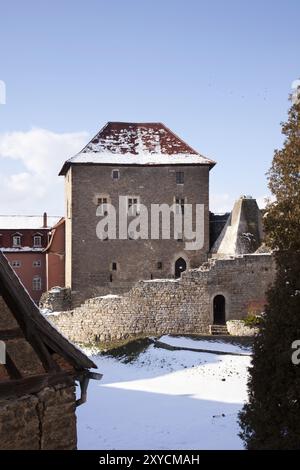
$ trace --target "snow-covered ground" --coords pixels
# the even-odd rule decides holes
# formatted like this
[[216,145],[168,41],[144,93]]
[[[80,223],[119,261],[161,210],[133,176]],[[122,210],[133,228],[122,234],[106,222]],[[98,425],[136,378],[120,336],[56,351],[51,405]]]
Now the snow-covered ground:
[[[89,386],[87,403],[77,409],[78,425],[78,449],[240,449],[244,447],[238,435],[237,413],[247,398],[246,384],[247,378],[247,368],[250,363],[250,356],[219,355],[187,351],[171,351],[150,346],[129,363],[124,359],[100,355],[91,357],[97,364],[100,372],[104,374],[103,379],[99,382],[92,380]],[[163,341],[179,346],[203,349],[211,348],[214,343],[210,341],[197,341],[186,338],[171,338],[164,335]],[[232,352],[233,345],[218,341],[214,349]],[[246,352],[234,345],[234,352]]]
[[186,337],[178,336],[177,337],[171,336],[161,336],[159,341],[172,346],[187,348],[196,349],[203,349],[215,351],[235,353],[243,354],[247,355],[251,355],[251,349],[246,347],[242,347],[239,345],[225,342],[220,339],[211,340],[196,340],[190,337]]

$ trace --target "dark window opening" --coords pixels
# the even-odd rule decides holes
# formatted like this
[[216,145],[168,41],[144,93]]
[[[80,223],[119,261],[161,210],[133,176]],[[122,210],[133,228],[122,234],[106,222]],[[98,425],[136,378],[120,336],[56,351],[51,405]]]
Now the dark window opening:
[[180,213],[181,210],[181,214],[184,214],[184,210],[185,200],[184,198],[176,198],[176,206],[177,204],[176,211],[178,213]]
[[113,180],[117,180],[121,177],[120,176],[119,170],[113,170],[112,173],[112,178]]
[[176,184],[184,184],[184,172],[180,171],[176,172]]
[[118,263],[114,262],[112,264],[112,269],[113,271],[117,271],[117,264]]
[[102,206],[101,209],[101,213],[100,211],[99,215],[106,216],[108,215],[108,211],[106,210],[106,206],[108,203],[108,198],[106,197],[100,197],[98,198],[97,199],[97,204],[98,206]]
[[157,262],[157,269],[161,270],[163,266],[162,262]]
[[128,212],[130,216],[134,216],[139,215],[139,198],[137,197],[129,197],[128,200]]

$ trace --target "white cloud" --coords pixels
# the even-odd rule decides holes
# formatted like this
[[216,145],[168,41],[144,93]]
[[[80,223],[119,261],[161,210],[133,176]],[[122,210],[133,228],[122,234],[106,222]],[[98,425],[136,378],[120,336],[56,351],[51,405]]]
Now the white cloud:
[[45,210],[51,213],[63,214],[64,209],[63,188],[63,178],[57,175],[64,161],[79,152],[88,140],[89,136],[87,132],[69,133],[57,133],[44,129],[35,128],[26,132],[13,132],[0,134],[0,163],[1,167],[0,186],[0,213],[40,213]]

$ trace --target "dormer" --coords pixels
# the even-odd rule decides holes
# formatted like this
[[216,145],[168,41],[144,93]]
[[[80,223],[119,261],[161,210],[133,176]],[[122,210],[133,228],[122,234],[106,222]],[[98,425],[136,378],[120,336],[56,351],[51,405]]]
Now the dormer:
[[20,248],[22,245],[22,237],[23,235],[19,232],[17,232],[12,235],[12,246],[15,248]]
[[42,246],[42,244],[43,234],[39,232],[38,232],[33,235],[33,247],[36,248],[41,248]]

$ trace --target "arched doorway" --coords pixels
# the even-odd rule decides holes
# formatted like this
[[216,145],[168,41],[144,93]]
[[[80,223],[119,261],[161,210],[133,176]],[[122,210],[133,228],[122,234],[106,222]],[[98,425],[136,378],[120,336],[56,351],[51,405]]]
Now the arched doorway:
[[216,295],[213,300],[213,318],[214,324],[221,325],[225,324],[226,322],[225,297],[222,295]]
[[177,259],[175,263],[175,278],[180,278],[182,273],[183,272],[185,271],[187,267],[186,265],[186,261],[181,257]]

